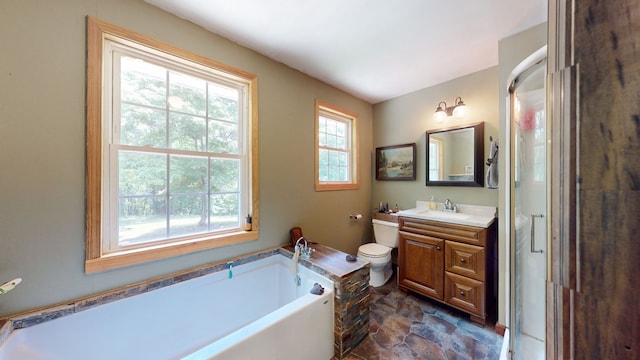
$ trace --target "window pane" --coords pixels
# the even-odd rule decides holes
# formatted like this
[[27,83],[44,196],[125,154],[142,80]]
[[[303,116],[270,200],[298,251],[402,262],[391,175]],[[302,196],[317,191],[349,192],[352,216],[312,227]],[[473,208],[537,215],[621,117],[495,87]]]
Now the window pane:
[[347,168],[343,166],[340,166],[338,169],[338,181],[347,181],[348,179],[347,172]]
[[208,231],[207,219],[208,215],[207,210],[208,206],[207,202],[208,194],[202,194],[198,195],[179,195],[170,197],[170,208],[171,210],[169,218],[169,237],[175,237],[196,234]]
[[328,176],[329,176],[328,166],[326,165],[320,165],[319,168],[319,180],[322,181],[327,181],[329,180]]
[[328,169],[328,180],[331,181],[335,181],[339,180],[338,175],[338,171],[336,167],[334,166],[330,166]]
[[240,182],[240,160],[211,159],[211,175],[210,177],[211,191],[216,193],[229,192],[238,192],[240,187],[239,180]]
[[327,122],[326,129],[326,133],[328,134],[335,135],[336,133],[336,121],[335,121],[328,119],[327,118],[326,124]]
[[339,163],[339,153],[338,153],[334,151],[329,151],[329,160],[328,164],[331,166],[337,166]]
[[166,107],[166,70],[160,67],[142,60],[125,56],[121,56],[121,72],[120,76],[121,80],[121,101],[136,104],[164,108]]
[[210,152],[220,153],[239,154],[239,139],[238,126],[236,123],[232,123],[212,120],[213,121],[209,121],[208,138],[209,145],[208,146]]
[[164,194],[167,188],[166,181],[166,155],[129,152],[119,152],[119,196],[118,221],[119,231],[118,244],[122,246],[157,240],[166,236],[166,202]]
[[326,134],[326,122],[327,120],[323,117],[319,117],[319,133]]
[[169,104],[171,110],[179,111],[185,113],[204,116],[206,113],[205,93],[206,95],[206,81],[188,75],[170,72],[169,83],[170,83],[169,94]]
[[170,114],[169,132],[170,144],[170,148],[184,150],[205,151],[205,133],[205,118],[175,113]]
[[162,196],[140,196],[138,197],[121,197],[119,201],[119,226],[118,245],[123,246],[127,246],[134,245],[150,241],[155,241],[165,238],[167,234],[166,223],[166,197]]
[[228,229],[237,228],[240,224],[241,215],[240,214],[240,196],[237,194],[217,194],[211,196],[211,204],[210,227],[212,231],[216,231]]
[[348,154],[346,153],[339,153],[339,166],[346,167],[344,166],[348,166]]
[[319,133],[319,146],[326,146],[327,142],[327,137],[326,133]]
[[338,137],[337,140],[335,148],[340,149],[346,150],[347,148],[346,143],[347,145],[346,139],[343,137]]
[[320,149],[319,152],[319,164],[322,166],[328,165],[328,151],[323,149]]
[[119,169],[119,195],[154,195],[166,192],[167,187],[166,180],[166,155],[135,152],[128,152],[120,151],[118,161]]
[[238,100],[239,96],[237,89],[229,88],[218,84],[210,83],[208,85],[208,116],[211,118],[237,123],[239,116],[239,104]]
[[326,145],[327,147],[336,148],[337,142],[336,136],[334,135],[327,135],[326,139],[327,143]]
[[161,148],[166,147],[166,111],[140,106],[128,104],[122,104],[121,111],[121,118],[120,143],[125,145],[142,146],[151,146]]
[[170,193],[173,195],[178,194],[205,193],[207,188],[208,168],[208,162],[206,157],[171,156],[170,167]]

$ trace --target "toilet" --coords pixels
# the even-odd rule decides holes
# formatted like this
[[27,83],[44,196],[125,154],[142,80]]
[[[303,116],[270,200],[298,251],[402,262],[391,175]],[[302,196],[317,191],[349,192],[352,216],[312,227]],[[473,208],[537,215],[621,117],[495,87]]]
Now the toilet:
[[372,219],[374,233],[375,243],[367,243],[359,247],[357,256],[361,259],[370,262],[370,286],[377,287],[384,285],[392,275],[391,251],[398,246],[398,223]]

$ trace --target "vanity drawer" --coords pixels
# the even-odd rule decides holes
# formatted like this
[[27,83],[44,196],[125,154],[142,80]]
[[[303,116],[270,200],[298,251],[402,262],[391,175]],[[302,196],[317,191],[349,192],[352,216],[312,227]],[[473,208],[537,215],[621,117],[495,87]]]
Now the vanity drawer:
[[483,282],[472,279],[448,272],[445,272],[445,301],[450,304],[456,307],[482,317],[485,315],[484,312],[485,291]]
[[483,228],[428,220],[418,219],[407,217],[400,217],[399,222],[400,231],[403,231],[450,240],[481,246],[485,246],[486,242],[487,230]]
[[485,248],[483,247],[450,241],[445,241],[445,271],[472,278],[476,280],[483,281],[485,280]]

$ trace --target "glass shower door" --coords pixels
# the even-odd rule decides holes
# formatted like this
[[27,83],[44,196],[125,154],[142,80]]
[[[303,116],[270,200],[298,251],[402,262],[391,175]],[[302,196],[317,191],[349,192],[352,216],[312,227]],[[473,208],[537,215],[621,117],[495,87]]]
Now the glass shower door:
[[546,270],[547,222],[546,213],[547,203],[546,158],[546,123],[545,106],[546,60],[542,59],[525,70],[514,79],[510,87],[511,169],[511,227],[511,323],[512,359],[545,359]]

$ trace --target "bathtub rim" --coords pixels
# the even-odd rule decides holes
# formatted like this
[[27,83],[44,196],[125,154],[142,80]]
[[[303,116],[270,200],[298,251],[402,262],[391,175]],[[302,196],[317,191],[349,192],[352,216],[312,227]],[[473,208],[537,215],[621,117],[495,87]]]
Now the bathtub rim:
[[[142,294],[186,281],[228,269],[228,262],[233,262],[234,266],[238,266],[280,254],[291,259],[292,255],[279,246],[205,264],[133,283],[55,304],[4,316],[0,320],[0,346],[2,346],[14,330],[25,328],[62,317],[71,315],[119,300]],[[330,273],[314,266],[313,271],[322,270],[320,274],[335,282]],[[310,264],[300,263],[308,269]]]

